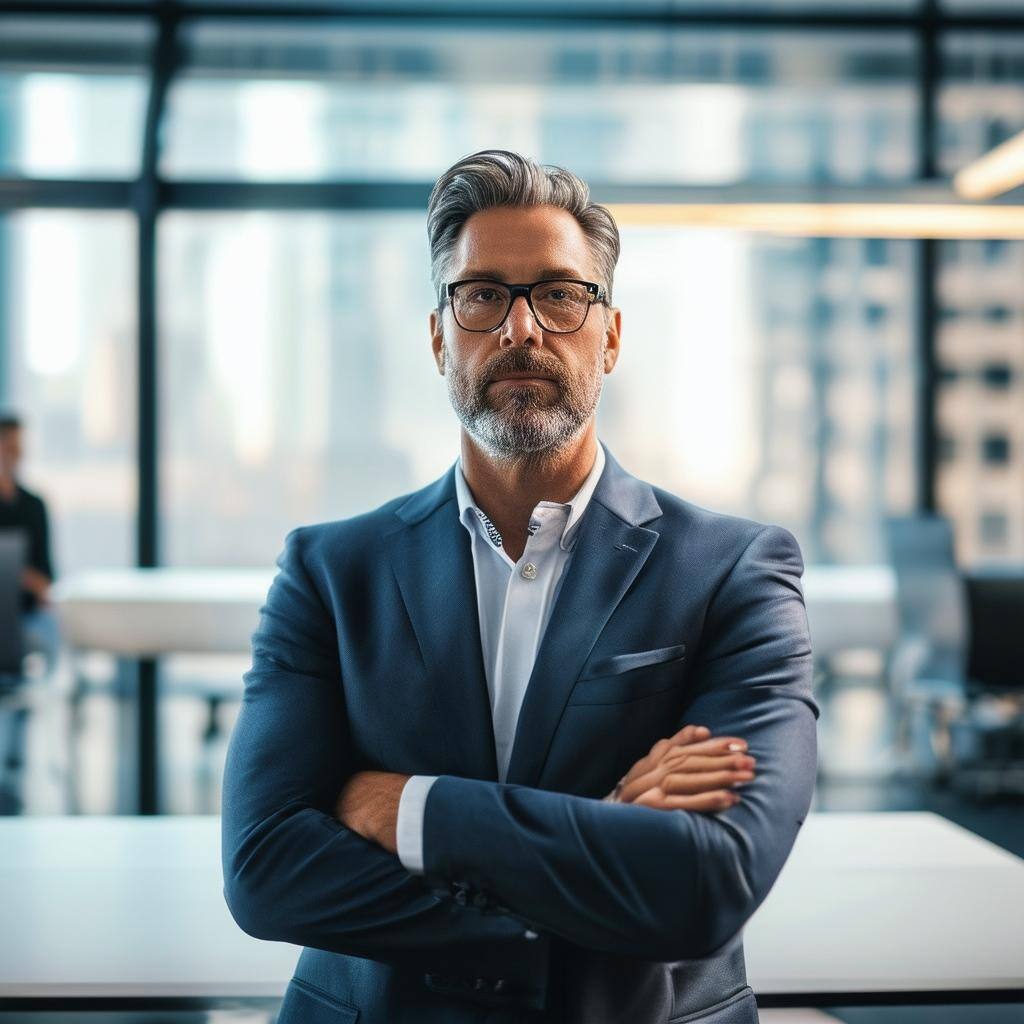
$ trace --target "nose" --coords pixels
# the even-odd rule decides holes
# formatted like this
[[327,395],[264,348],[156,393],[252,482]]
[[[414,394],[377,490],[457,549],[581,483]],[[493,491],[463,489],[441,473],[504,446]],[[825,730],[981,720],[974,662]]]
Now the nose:
[[543,336],[542,331],[527,302],[525,296],[519,295],[513,301],[506,319],[500,330],[500,343],[501,347],[532,344],[538,346],[543,345]]

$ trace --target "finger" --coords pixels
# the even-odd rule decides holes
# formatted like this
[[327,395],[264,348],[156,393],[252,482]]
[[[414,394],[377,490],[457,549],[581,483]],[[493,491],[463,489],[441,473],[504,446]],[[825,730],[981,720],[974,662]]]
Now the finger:
[[658,739],[652,746],[649,752],[637,765],[647,762],[654,763],[661,759],[667,751],[676,746],[688,746],[709,739],[712,733],[706,726],[687,724],[670,737]]
[[[652,747],[650,753],[637,761],[623,778],[623,787],[619,796],[624,800],[636,795],[655,784],[657,780],[649,777],[649,773],[656,770],[667,758],[700,753],[726,753],[731,745],[738,744],[745,752],[747,743],[739,738],[730,736],[700,739],[710,735],[709,727],[698,725],[686,725],[671,737],[660,739]],[[641,788],[636,788],[639,781],[647,783]]]
[[692,743],[683,747],[676,745],[662,749],[673,753],[685,753],[690,755],[703,754],[747,753],[748,749],[746,741],[738,737],[731,736],[713,737],[705,740]]
[[726,790],[722,790],[696,795],[668,795],[655,788],[640,796],[634,803],[638,805],[664,810],[683,810],[703,812],[711,812],[725,810],[736,805],[740,799],[739,794]]
[[658,785],[664,772],[657,767],[649,771],[640,774],[624,783],[620,791],[619,798],[622,802],[634,802],[637,797]]
[[658,766],[664,771],[697,772],[736,770],[751,770],[755,768],[757,763],[756,758],[746,754],[730,754],[713,755],[666,755]]
[[684,744],[693,742],[697,740],[702,740],[710,737],[711,733],[707,727],[702,725],[687,724],[671,737],[668,737],[669,744]]
[[689,795],[730,788],[736,783],[752,781],[754,773],[750,771],[719,771],[706,773],[690,774],[670,773],[663,778],[659,787],[666,795],[671,793]]

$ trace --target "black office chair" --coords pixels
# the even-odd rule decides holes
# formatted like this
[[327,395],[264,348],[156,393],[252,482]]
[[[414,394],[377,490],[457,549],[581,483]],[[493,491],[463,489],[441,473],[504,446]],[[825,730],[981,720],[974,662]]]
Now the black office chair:
[[[951,523],[940,515],[890,517],[884,522],[890,559],[896,574],[900,637],[889,660],[888,672],[898,714],[896,741],[918,772],[938,783],[950,783],[974,796],[991,795],[1016,788],[1010,783],[1022,765],[1014,753],[1016,737],[1024,736],[1024,721],[1019,704],[1007,704],[998,686],[970,671],[981,664],[976,653],[989,628],[976,606],[974,620],[967,581],[956,565]],[[1024,680],[1024,666],[1017,662]]]
[[0,748],[0,814],[19,813],[23,806],[22,781],[25,758],[25,739],[30,706],[25,698],[22,665],[25,652],[21,613],[21,581],[27,546],[27,538],[21,529],[0,531],[0,736],[4,745]]

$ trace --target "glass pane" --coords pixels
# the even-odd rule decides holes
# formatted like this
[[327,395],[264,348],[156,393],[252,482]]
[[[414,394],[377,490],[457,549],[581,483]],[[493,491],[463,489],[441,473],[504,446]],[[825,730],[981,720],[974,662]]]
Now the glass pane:
[[286,532],[299,523],[347,516],[369,508],[439,475],[456,458],[458,430],[430,351],[427,318],[433,301],[423,215],[207,214],[172,213],[160,221],[161,310],[162,462],[164,553],[168,564],[271,565]]
[[[722,232],[627,229],[616,282],[616,303],[624,309],[623,354],[602,398],[603,435],[633,472],[703,506],[785,525],[799,537],[806,562],[872,562],[885,560],[879,520],[886,514],[911,511],[914,501],[913,247],[909,242],[784,238]],[[652,289],[652,270],[664,280]]]
[[135,233],[132,218],[124,213],[54,211],[25,211],[0,218],[0,349],[4,354],[1,387],[4,407],[18,412],[24,420],[24,486],[42,496],[48,505],[55,572],[62,577],[79,569],[130,565],[134,558],[136,483],[135,460]]
[[63,18],[46,20],[0,18],[0,173],[14,173],[28,177],[119,178],[135,176],[139,171],[148,80],[146,69],[152,32],[146,22],[126,22],[103,19],[84,20]]
[[967,565],[998,561],[1024,562],[1024,296],[1019,285],[1024,278],[1024,242],[1002,241],[944,241],[938,281],[940,324],[937,338],[938,386],[936,412],[939,441],[937,482],[937,499],[940,510],[954,519],[958,560]]
[[[161,222],[164,528],[169,563],[270,566],[287,531],[298,524],[352,515],[426,483],[447,469],[458,453],[458,425],[429,352],[426,318],[432,302],[422,215],[174,214]],[[623,357],[606,384],[599,416],[601,435],[629,470],[702,505],[788,525],[800,538],[807,561],[873,561],[883,557],[877,522],[885,512],[909,511],[913,504],[912,243],[759,238],[729,233],[627,229],[614,297],[624,316]]]
[[437,30],[299,25],[249,26],[203,22],[187,33],[185,70],[170,91],[163,171],[174,177],[313,180],[326,178],[429,181],[465,153],[495,146],[517,149],[546,162],[562,164],[598,183],[862,182],[906,180],[914,175],[914,43],[910,34],[732,32],[593,29]]
[[939,97],[940,134],[939,167],[941,173],[953,174],[971,161],[1024,129],[1024,33],[995,36],[978,33],[962,33],[948,36],[943,42],[943,83]]

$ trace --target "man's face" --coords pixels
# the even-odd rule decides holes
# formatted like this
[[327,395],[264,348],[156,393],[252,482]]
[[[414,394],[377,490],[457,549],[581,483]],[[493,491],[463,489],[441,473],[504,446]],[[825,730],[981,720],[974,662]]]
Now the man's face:
[[0,428],[0,470],[12,474],[16,469],[21,458],[22,446],[21,429],[16,427]]
[[[596,411],[604,374],[611,372],[618,356],[620,312],[595,303],[580,330],[565,334],[547,332],[539,326],[524,297],[516,297],[503,325],[492,332],[469,332],[458,325],[447,301],[441,313],[433,311],[430,320],[433,352],[440,372],[446,377],[451,404],[467,432],[493,457],[509,458],[557,450],[577,439]],[[448,276],[449,281],[483,278],[509,283],[527,283],[550,278],[570,278],[604,284],[581,226],[569,212],[552,206],[526,208],[497,207],[475,213],[466,221],[455,245]]]

